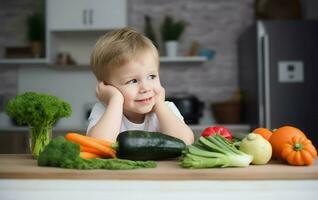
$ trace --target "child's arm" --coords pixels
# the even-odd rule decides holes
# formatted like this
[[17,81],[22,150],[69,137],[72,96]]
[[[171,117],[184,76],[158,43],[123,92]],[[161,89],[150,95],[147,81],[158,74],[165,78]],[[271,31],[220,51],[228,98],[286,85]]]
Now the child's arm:
[[88,135],[92,137],[103,139],[111,141],[115,141],[119,133],[122,119],[123,111],[123,105],[124,99],[122,95],[119,90],[114,87],[109,85],[106,85],[102,82],[96,85],[96,95],[101,102],[107,103],[107,108],[105,112],[96,124],[89,130]]
[[156,103],[154,107],[154,112],[156,112],[157,117],[159,121],[159,125],[160,129],[161,132],[183,140],[187,145],[193,143],[194,141],[194,135],[191,129],[179,118],[174,114],[165,102],[164,99],[165,99],[164,94],[164,90],[163,87],[161,91],[157,96]]

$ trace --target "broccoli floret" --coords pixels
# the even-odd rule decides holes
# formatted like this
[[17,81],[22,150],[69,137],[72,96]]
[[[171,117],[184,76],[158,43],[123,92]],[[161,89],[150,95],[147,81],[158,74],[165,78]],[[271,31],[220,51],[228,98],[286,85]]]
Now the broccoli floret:
[[67,117],[71,115],[72,111],[70,104],[57,97],[51,95],[32,92],[27,92],[23,94],[17,95],[14,99],[10,100],[6,106],[5,110],[8,115],[13,118],[20,124],[27,124],[31,129],[31,147],[32,155],[36,158],[43,149],[49,142],[50,139],[48,135],[51,130],[52,126],[56,123],[59,118],[63,117]]
[[60,136],[52,140],[51,141],[44,149],[43,151],[38,158],[38,165],[41,166],[49,166],[60,167],[63,163],[68,161],[72,161],[76,158],[79,157],[80,149],[80,145],[71,142],[66,140],[61,136]]
[[13,118],[16,119],[19,124],[27,123],[31,127],[46,127],[54,125],[59,118],[63,117],[67,117],[71,115],[72,111],[70,104],[55,96],[40,93],[32,92],[27,92],[22,94],[18,95],[13,99],[10,100],[6,106],[5,110],[8,115]]
[[79,144],[76,144],[64,139],[64,137],[60,136],[51,141],[45,148],[38,158],[38,166],[48,166],[65,168],[76,169],[112,169],[116,170],[123,169],[149,168],[157,167],[155,161],[133,161],[121,159],[101,159],[97,158],[93,159],[84,159],[80,157],[80,148]]

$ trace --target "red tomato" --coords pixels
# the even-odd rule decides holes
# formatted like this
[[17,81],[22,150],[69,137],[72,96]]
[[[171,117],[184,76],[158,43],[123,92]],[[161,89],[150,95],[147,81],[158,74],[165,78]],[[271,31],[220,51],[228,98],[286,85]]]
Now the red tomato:
[[206,128],[205,128],[201,134],[201,136],[206,137],[216,134],[219,134],[224,137],[231,141],[232,139],[232,133],[226,128],[222,126],[211,126]]

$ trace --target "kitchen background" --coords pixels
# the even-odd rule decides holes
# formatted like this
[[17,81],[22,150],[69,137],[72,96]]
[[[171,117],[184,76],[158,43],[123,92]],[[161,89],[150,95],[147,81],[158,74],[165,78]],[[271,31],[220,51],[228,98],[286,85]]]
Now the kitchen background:
[[[173,96],[178,93],[195,95],[205,105],[199,125],[206,126],[218,123],[210,108],[211,103],[223,102],[231,100],[235,101],[240,99],[238,77],[238,38],[244,31],[256,21],[255,14],[254,0],[177,0],[173,1],[167,0],[127,0],[127,8],[122,14],[127,20],[125,24],[144,32],[145,21],[144,17],[148,14],[152,19],[152,24],[159,40],[159,29],[165,15],[169,15],[178,20],[185,20],[188,24],[180,40],[178,53],[180,56],[187,55],[195,42],[200,43],[200,47],[215,50],[213,59],[196,62],[162,62],[160,72],[162,83],[166,89],[167,96]],[[73,112],[72,117],[60,120],[57,126],[67,129],[75,129],[85,131],[87,112],[96,100],[94,92],[96,81],[88,66],[72,67],[61,65],[34,63],[11,63],[3,61],[0,65],[0,94],[1,98],[0,107],[0,126],[4,132],[11,122],[3,112],[3,106],[7,100],[20,92],[29,91],[47,92],[59,96],[72,104]],[[35,0],[14,0],[10,1],[0,0],[0,57],[4,57],[6,47],[19,46],[28,46],[26,18],[34,11]],[[107,30],[87,30],[52,31],[52,38],[60,38],[61,43],[69,39],[73,44],[71,56],[79,63],[88,59],[91,48],[91,42],[83,48],[77,45],[93,40]],[[318,3],[314,0],[301,0],[301,11],[303,20],[318,19]],[[52,16],[63,16],[62,11],[56,9]],[[243,115],[240,120],[234,120],[235,124],[245,124]],[[48,59],[50,63],[54,63],[56,55]],[[163,56],[164,54],[163,45],[160,41],[160,49]],[[47,49],[47,58],[52,53],[51,49]],[[52,39],[50,48],[54,46],[55,40]],[[243,127],[248,130],[248,125]]]
[[[190,48],[193,41],[195,40],[208,48],[212,48],[217,52],[213,60],[198,64],[176,63],[165,63],[161,64],[161,80],[167,91],[167,95],[178,92],[186,92],[195,95],[208,106],[212,102],[224,101],[232,97],[238,88],[237,69],[236,41],[240,33],[253,22],[253,0],[245,0],[237,1],[233,0],[225,1],[200,1],[182,0],[180,1],[130,0],[127,2],[128,20],[128,26],[134,27],[141,31],[144,29],[144,16],[149,14],[153,19],[153,26],[159,32],[159,27],[165,15],[172,15],[177,19],[183,19],[189,24],[181,38],[180,45],[180,54],[185,54]],[[15,66],[1,66],[1,94],[10,96],[15,95],[17,91],[32,90],[40,90],[49,91],[66,98],[72,102],[74,112],[73,116],[76,121],[80,123],[84,121],[79,119],[84,112],[84,104],[94,102],[94,87],[95,85],[94,78],[89,70],[85,71],[62,71],[40,66],[35,68],[25,67],[21,64],[19,69]],[[27,28],[23,19],[27,17],[32,11],[32,5],[34,1],[16,1],[5,2],[1,8],[1,44],[4,46],[10,46],[26,44],[26,36]],[[69,120],[64,123],[69,124]]]

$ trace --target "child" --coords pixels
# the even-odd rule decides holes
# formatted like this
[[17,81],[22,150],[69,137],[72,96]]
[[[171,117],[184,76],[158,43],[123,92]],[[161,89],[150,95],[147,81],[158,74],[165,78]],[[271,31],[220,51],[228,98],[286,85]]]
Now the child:
[[183,118],[175,105],[171,102],[165,102],[165,91],[160,82],[159,75],[159,57],[157,49],[149,39],[140,33],[130,28],[124,28],[119,30],[110,32],[101,37],[97,42],[93,50],[91,57],[91,68],[98,81],[96,88],[96,95],[100,102],[95,104],[89,117],[89,123],[87,133],[90,136],[111,141],[115,141],[119,133],[128,130],[134,130],[155,131],[176,137],[182,140],[187,144],[193,143],[194,139],[193,131],[184,123]]

